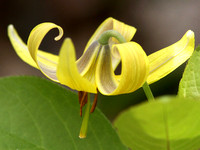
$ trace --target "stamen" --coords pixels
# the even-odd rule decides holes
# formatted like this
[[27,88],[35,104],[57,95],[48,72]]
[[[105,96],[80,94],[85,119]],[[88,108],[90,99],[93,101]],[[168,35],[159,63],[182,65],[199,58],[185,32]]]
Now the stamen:
[[93,113],[96,107],[97,103],[98,94],[99,93],[95,94],[94,100],[91,108],[90,113]]
[[87,103],[87,94],[88,96],[87,92],[85,92],[81,91],[79,94],[80,98],[79,96],[80,110],[80,115],[82,118],[82,110],[83,106]]
[[79,104],[81,104],[81,100],[84,92],[82,91],[78,91]]

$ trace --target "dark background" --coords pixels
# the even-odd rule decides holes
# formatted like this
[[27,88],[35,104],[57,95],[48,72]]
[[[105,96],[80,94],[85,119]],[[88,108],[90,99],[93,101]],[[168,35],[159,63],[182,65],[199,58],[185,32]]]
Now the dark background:
[[[200,33],[200,20],[199,16],[200,12],[200,0],[0,0],[0,75],[1,77],[13,75],[35,75],[44,77],[41,72],[24,63],[15,53],[7,37],[7,27],[9,24],[13,24],[24,41],[26,42],[31,29],[41,22],[53,22],[61,26],[64,30],[64,37],[71,37],[75,45],[78,58],[81,54],[88,40],[100,23],[110,16],[116,19],[124,22],[137,28],[137,32],[133,39],[141,45],[148,55],[149,54],[172,44],[179,40],[183,36],[186,31],[190,29],[194,31],[196,36],[196,44],[200,43],[199,31]],[[126,95],[122,95],[121,100],[116,100],[116,97],[108,97],[100,96],[100,99],[105,99],[98,103],[99,107],[111,118],[115,116],[118,112],[118,111],[145,99],[144,93],[140,90],[132,94]],[[184,68],[184,65],[173,73],[158,82],[151,85],[153,91],[156,96],[164,94],[176,94],[180,78]],[[64,38],[56,43],[53,39],[53,36],[57,35],[58,31],[52,31],[44,41],[41,46],[41,49],[57,54]]]

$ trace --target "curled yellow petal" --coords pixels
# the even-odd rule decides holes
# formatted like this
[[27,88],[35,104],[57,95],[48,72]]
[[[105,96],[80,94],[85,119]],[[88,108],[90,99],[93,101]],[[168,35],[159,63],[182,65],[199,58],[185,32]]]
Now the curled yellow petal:
[[[58,60],[58,56],[56,55],[50,54],[50,53],[39,50],[37,52],[37,61],[35,61],[31,55],[29,50],[27,46],[22,40],[19,36],[13,25],[9,25],[8,28],[8,35],[11,42],[17,54],[23,61],[32,66],[38,69],[45,70],[45,69],[46,68],[50,68],[51,65],[53,69],[46,69],[47,70],[49,70],[48,76],[55,81],[57,81],[57,79],[55,75],[55,69],[57,65]],[[43,62],[43,66],[42,64],[39,68],[37,63],[40,62]],[[41,69],[42,68],[44,69]],[[52,70],[54,71],[51,71]]]
[[28,49],[32,58],[38,66],[43,73],[49,78],[53,80],[58,82],[58,80],[56,74],[57,65],[58,61],[58,57],[54,55],[47,53],[43,52],[39,52],[39,50],[38,49],[42,41],[45,36],[51,29],[56,28],[59,30],[59,34],[55,39],[55,40],[59,40],[62,36],[63,35],[63,31],[62,28],[52,23],[42,23],[35,27],[31,32],[27,43]]
[[185,33],[185,34],[180,40],[172,45],[171,45],[152,54],[148,56],[149,61],[150,65],[150,71],[149,75],[147,79],[147,82],[150,84],[159,80],[173,71],[186,61],[192,54],[194,50],[195,41],[194,38],[194,32],[190,30]]
[[76,63],[77,63],[77,66],[79,71],[82,76],[86,74],[89,70],[91,67],[95,62],[97,58],[97,56],[101,46],[98,42],[99,41],[96,41],[94,42],[90,45],[85,53],[78,59]]
[[32,58],[28,50],[27,46],[22,40],[19,36],[13,25],[9,25],[8,28],[8,36],[11,42],[11,43],[17,54],[23,61],[36,68],[38,68],[37,64],[35,62]]
[[96,41],[92,43],[87,50],[79,59],[77,62],[77,65],[79,72],[81,75],[83,77],[93,84],[97,84],[95,82],[95,76],[96,64],[98,57],[99,52],[101,49],[102,45],[99,44],[98,41]]
[[115,76],[114,72],[112,68],[111,51],[108,45],[105,45],[100,51],[99,57],[97,63],[95,77],[97,86],[99,91],[103,94],[108,95],[112,93],[117,88],[118,84],[118,82]]
[[87,49],[91,44],[92,43],[97,40],[102,33],[107,30],[115,30],[119,32],[127,41],[130,41],[134,35],[136,31],[136,28],[133,27],[125,24],[124,23],[117,20],[111,17],[110,17],[106,19],[97,29],[88,42],[86,46],[85,51],[87,50]]
[[129,42],[127,43],[113,45],[112,50],[113,56],[122,58],[121,59],[121,74],[117,76],[114,73],[114,71],[112,67],[111,52],[108,47],[104,46],[99,55],[99,58],[97,63],[96,74],[96,83],[99,90],[102,94],[109,95],[115,95],[133,92],[134,91],[141,87],[144,83],[145,82],[149,72],[149,65],[147,57],[140,45],[134,42]]
[[64,41],[59,54],[59,62],[57,68],[57,76],[60,83],[68,86],[73,89],[80,91],[83,91],[93,93],[97,93],[95,84],[93,84],[86,79],[81,76],[78,70],[76,63],[76,58],[74,46],[71,40],[69,38]]

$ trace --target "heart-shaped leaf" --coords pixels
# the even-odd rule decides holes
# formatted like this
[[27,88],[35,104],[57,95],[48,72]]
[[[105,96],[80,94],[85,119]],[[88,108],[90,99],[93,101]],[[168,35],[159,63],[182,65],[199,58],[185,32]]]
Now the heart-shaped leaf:
[[69,91],[62,87],[47,80],[36,77],[9,77],[0,79],[0,149],[3,150],[128,150],[120,141],[115,131],[112,127],[110,123],[98,109],[90,116],[89,127],[87,137],[86,139],[81,139],[78,137],[81,124],[81,118],[79,115],[79,106],[77,94]]

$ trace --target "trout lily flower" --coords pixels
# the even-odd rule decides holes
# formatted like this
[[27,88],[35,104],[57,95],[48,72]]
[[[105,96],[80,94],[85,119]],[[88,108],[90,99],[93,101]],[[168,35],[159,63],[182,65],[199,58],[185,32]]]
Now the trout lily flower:
[[[77,61],[76,58],[75,49],[71,39],[67,37],[64,41],[58,56],[38,49],[44,37],[51,29],[56,28],[59,30],[59,34],[54,40],[58,40],[62,37],[63,31],[61,27],[52,23],[42,23],[35,27],[30,33],[27,44],[23,42],[17,33],[13,25],[9,25],[8,30],[8,35],[13,46],[16,52],[21,59],[30,65],[40,70],[45,75],[52,80],[60,83],[78,91],[79,92],[80,111],[82,115],[82,108],[87,102],[89,95],[86,93],[93,93],[97,94],[98,91],[105,95],[115,95],[129,93],[133,92],[143,86],[144,82],[150,84],[157,81],[173,71],[182,64],[190,57],[194,50],[194,34],[191,30],[187,31],[183,37],[177,42],[148,56],[146,54],[142,48],[138,43],[131,41],[136,31],[134,27],[125,24],[112,18],[108,18],[99,26],[88,42],[81,57]],[[116,75],[114,71],[121,61],[121,71],[120,75]],[[92,113],[96,105],[97,96],[96,94],[91,111]]]

